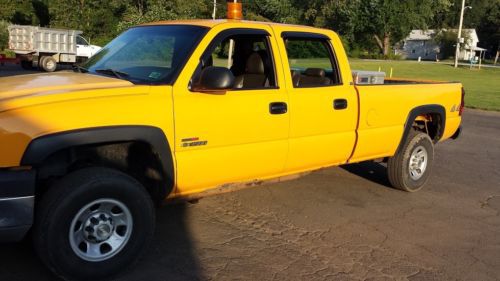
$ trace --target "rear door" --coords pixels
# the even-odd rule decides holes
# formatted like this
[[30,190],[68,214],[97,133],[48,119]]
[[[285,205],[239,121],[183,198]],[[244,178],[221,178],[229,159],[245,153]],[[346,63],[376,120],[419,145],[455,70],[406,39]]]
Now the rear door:
[[335,164],[344,163],[348,160],[353,150],[356,137],[355,132],[358,110],[356,93],[354,89],[341,74],[333,44],[328,36],[317,33],[288,31],[289,30],[280,30],[281,39],[279,43],[280,50],[285,58],[283,62],[287,88],[289,94],[290,128],[289,154],[286,166],[286,171],[298,171]]
[[261,28],[252,29],[244,28],[223,29],[219,31],[212,29],[207,36],[212,39],[201,55],[193,55],[192,59],[196,59],[196,68],[189,69],[189,64],[180,76],[189,75],[194,82],[202,68],[214,65],[230,68],[239,84],[236,88],[219,95],[192,91],[186,81],[179,79],[174,86],[175,149],[177,166],[177,194],[188,194],[202,191],[209,187],[219,186],[223,184],[260,179],[273,176],[283,171],[288,149],[289,115],[286,110],[280,112],[276,111],[275,105],[287,106],[288,101],[283,79],[282,68],[276,67],[280,63],[275,39],[272,35],[272,30],[264,24]]

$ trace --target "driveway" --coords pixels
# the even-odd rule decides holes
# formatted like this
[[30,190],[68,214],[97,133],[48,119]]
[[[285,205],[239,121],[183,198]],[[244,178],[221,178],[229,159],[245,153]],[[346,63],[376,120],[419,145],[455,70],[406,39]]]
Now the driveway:
[[[500,280],[500,113],[466,110],[463,123],[464,133],[457,141],[446,141],[436,147],[434,171],[426,187],[418,193],[410,194],[389,188],[384,165],[367,162],[321,170],[296,180],[259,186],[236,192],[205,198],[194,204],[174,204],[160,209],[157,214],[157,231],[153,242],[135,268],[124,270],[120,280],[338,280]],[[35,256],[29,242],[0,245],[0,280],[54,280]]]

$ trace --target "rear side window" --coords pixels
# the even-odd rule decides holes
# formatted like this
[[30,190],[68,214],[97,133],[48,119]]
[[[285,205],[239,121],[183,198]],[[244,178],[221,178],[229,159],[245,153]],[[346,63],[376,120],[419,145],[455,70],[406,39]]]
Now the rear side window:
[[313,38],[284,38],[290,67],[290,73],[294,87],[318,87],[336,85],[341,85],[339,73],[335,57],[329,41],[325,39]]

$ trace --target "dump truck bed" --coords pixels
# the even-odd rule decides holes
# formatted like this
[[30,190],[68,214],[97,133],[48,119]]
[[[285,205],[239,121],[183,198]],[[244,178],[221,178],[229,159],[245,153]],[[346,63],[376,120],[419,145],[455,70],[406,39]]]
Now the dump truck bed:
[[76,36],[82,33],[82,31],[74,30],[56,29],[33,26],[15,25],[8,26],[9,36],[9,49],[18,54],[45,53],[53,53],[76,54]]

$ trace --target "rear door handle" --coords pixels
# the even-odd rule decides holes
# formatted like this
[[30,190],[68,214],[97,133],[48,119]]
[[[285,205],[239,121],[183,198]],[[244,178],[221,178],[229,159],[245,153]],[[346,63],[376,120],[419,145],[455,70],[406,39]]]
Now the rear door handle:
[[333,103],[333,106],[335,110],[342,110],[347,108],[348,107],[348,103],[346,99],[335,99]]
[[284,102],[272,102],[274,103],[270,103],[269,108],[270,113],[273,114],[283,114],[287,113],[287,104]]

